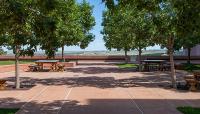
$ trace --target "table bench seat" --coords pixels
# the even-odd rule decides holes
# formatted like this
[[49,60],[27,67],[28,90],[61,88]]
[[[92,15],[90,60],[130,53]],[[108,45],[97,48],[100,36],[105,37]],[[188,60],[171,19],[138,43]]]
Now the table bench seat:
[[184,77],[184,78],[186,82],[186,86],[189,86],[189,90],[192,91],[197,91],[199,85],[199,81],[196,79],[195,75],[188,75]]
[[57,67],[58,67],[57,71],[59,72],[63,72],[65,69],[64,70],[65,65],[61,64],[58,64]]
[[6,80],[0,80],[0,90],[4,90],[6,86]]
[[37,65],[29,65],[28,68],[29,66],[29,71],[34,72],[39,70],[41,66]]

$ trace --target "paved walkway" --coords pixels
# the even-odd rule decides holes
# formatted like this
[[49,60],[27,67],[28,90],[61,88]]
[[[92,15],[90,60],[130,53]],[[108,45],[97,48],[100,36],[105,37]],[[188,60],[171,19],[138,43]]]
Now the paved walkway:
[[[14,90],[0,91],[0,108],[21,108],[16,114],[160,114],[158,113],[167,114],[182,114],[176,110],[176,107],[181,106],[191,106],[200,107],[200,93],[198,92],[195,93],[186,91],[177,91],[169,88],[169,84],[170,78],[167,72],[165,73],[154,72],[150,73],[144,73],[146,72],[139,73],[132,70],[127,70],[119,69],[113,65],[86,65],[82,64],[74,68],[68,68],[66,72],[62,72],[58,73],[54,72],[42,72],[38,73],[24,72],[22,70],[21,75],[22,84],[26,86],[30,84],[35,86],[31,88],[22,90]],[[14,78],[13,79],[14,72],[6,72],[4,73],[0,73],[0,77],[9,80],[9,84],[13,84]],[[177,72],[178,80],[181,81],[182,79],[181,75],[184,74],[181,72]]]

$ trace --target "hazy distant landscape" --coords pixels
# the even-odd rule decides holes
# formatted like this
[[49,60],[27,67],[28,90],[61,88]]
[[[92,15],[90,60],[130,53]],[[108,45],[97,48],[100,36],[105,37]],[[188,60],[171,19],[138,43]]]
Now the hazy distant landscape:
[[[111,55],[124,55],[124,51],[65,51],[65,55],[83,55],[87,56],[88,55],[92,56],[92,55],[96,56]],[[154,55],[162,55],[166,54],[166,50],[146,50],[141,54],[146,55],[151,55],[149,56]],[[128,55],[138,55],[138,51],[136,51],[132,50],[134,51],[130,51],[129,50]],[[45,53],[41,51],[37,52],[36,51],[35,55],[45,55]],[[178,51],[180,52],[176,52],[175,55],[183,55],[183,51]],[[55,54],[58,56],[61,55],[61,51],[59,51]],[[12,52],[8,52],[7,55],[13,55]]]

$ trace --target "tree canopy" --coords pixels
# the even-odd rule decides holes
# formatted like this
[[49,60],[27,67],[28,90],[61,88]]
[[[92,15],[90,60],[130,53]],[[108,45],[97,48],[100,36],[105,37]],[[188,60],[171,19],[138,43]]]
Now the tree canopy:
[[[193,46],[199,43],[198,40],[193,40],[196,39],[194,38],[199,39],[200,32],[199,30],[200,24],[199,18],[200,20],[200,1],[198,0],[144,0],[116,0],[118,1],[112,0],[103,0],[105,3],[108,9],[114,13],[120,4],[121,4],[122,8],[119,8],[125,12],[125,11],[123,7],[132,6],[133,10],[135,11],[134,7],[135,8],[140,12],[137,13],[140,13],[144,11],[146,15],[151,22],[149,32],[150,32],[151,42],[154,43],[161,45],[167,48],[170,56],[171,69],[172,77],[172,83],[175,88],[176,86],[176,79],[174,66],[174,62],[173,53],[176,47],[178,46],[178,48],[183,47],[188,47]],[[141,23],[137,23],[141,26],[144,25]],[[141,29],[138,26],[134,28]],[[176,44],[174,44],[178,42],[180,43]]]
[[0,46],[6,46],[10,49],[12,49],[15,55],[16,61],[16,87],[19,88],[20,86],[18,73],[19,73],[18,63],[19,57],[23,55],[23,56],[28,55],[33,56],[38,46],[43,50],[45,50],[46,55],[50,58],[54,57],[57,50],[65,45],[69,46],[74,45],[79,45],[83,48],[86,48],[90,42],[94,40],[94,35],[90,31],[95,24],[94,16],[93,18],[92,13],[92,6],[84,0],[80,5],[76,0],[16,0],[0,0]]
[[120,3],[118,3],[115,7],[114,9],[110,10],[111,9],[106,10],[103,16],[104,17],[102,25],[104,26],[102,33],[104,36],[105,46],[109,49],[115,48],[116,49],[120,50],[124,50],[126,54],[127,51],[135,49],[139,51],[139,57],[141,60],[141,54],[143,49],[144,49],[148,46],[153,45],[153,43],[149,41],[151,40],[150,32],[149,32],[151,28],[151,22],[148,16],[148,13],[144,10],[142,11],[138,9],[136,5],[126,5],[126,7],[124,7],[124,5]]

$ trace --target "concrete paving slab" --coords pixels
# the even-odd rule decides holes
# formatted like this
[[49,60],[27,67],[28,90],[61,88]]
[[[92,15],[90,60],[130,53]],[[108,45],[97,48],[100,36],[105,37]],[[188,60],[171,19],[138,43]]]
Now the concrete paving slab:
[[68,92],[69,89],[65,86],[50,86],[40,95],[33,99],[22,107],[20,111],[17,112],[17,114],[57,114],[61,107],[63,103],[63,100]]
[[101,89],[89,87],[80,87],[78,88],[74,88],[71,93],[68,99],[69,101],[63,105],[61,112],[61,114],[70,114],[142,114],[132,102],[129,96],[118,88],[119,89]]

